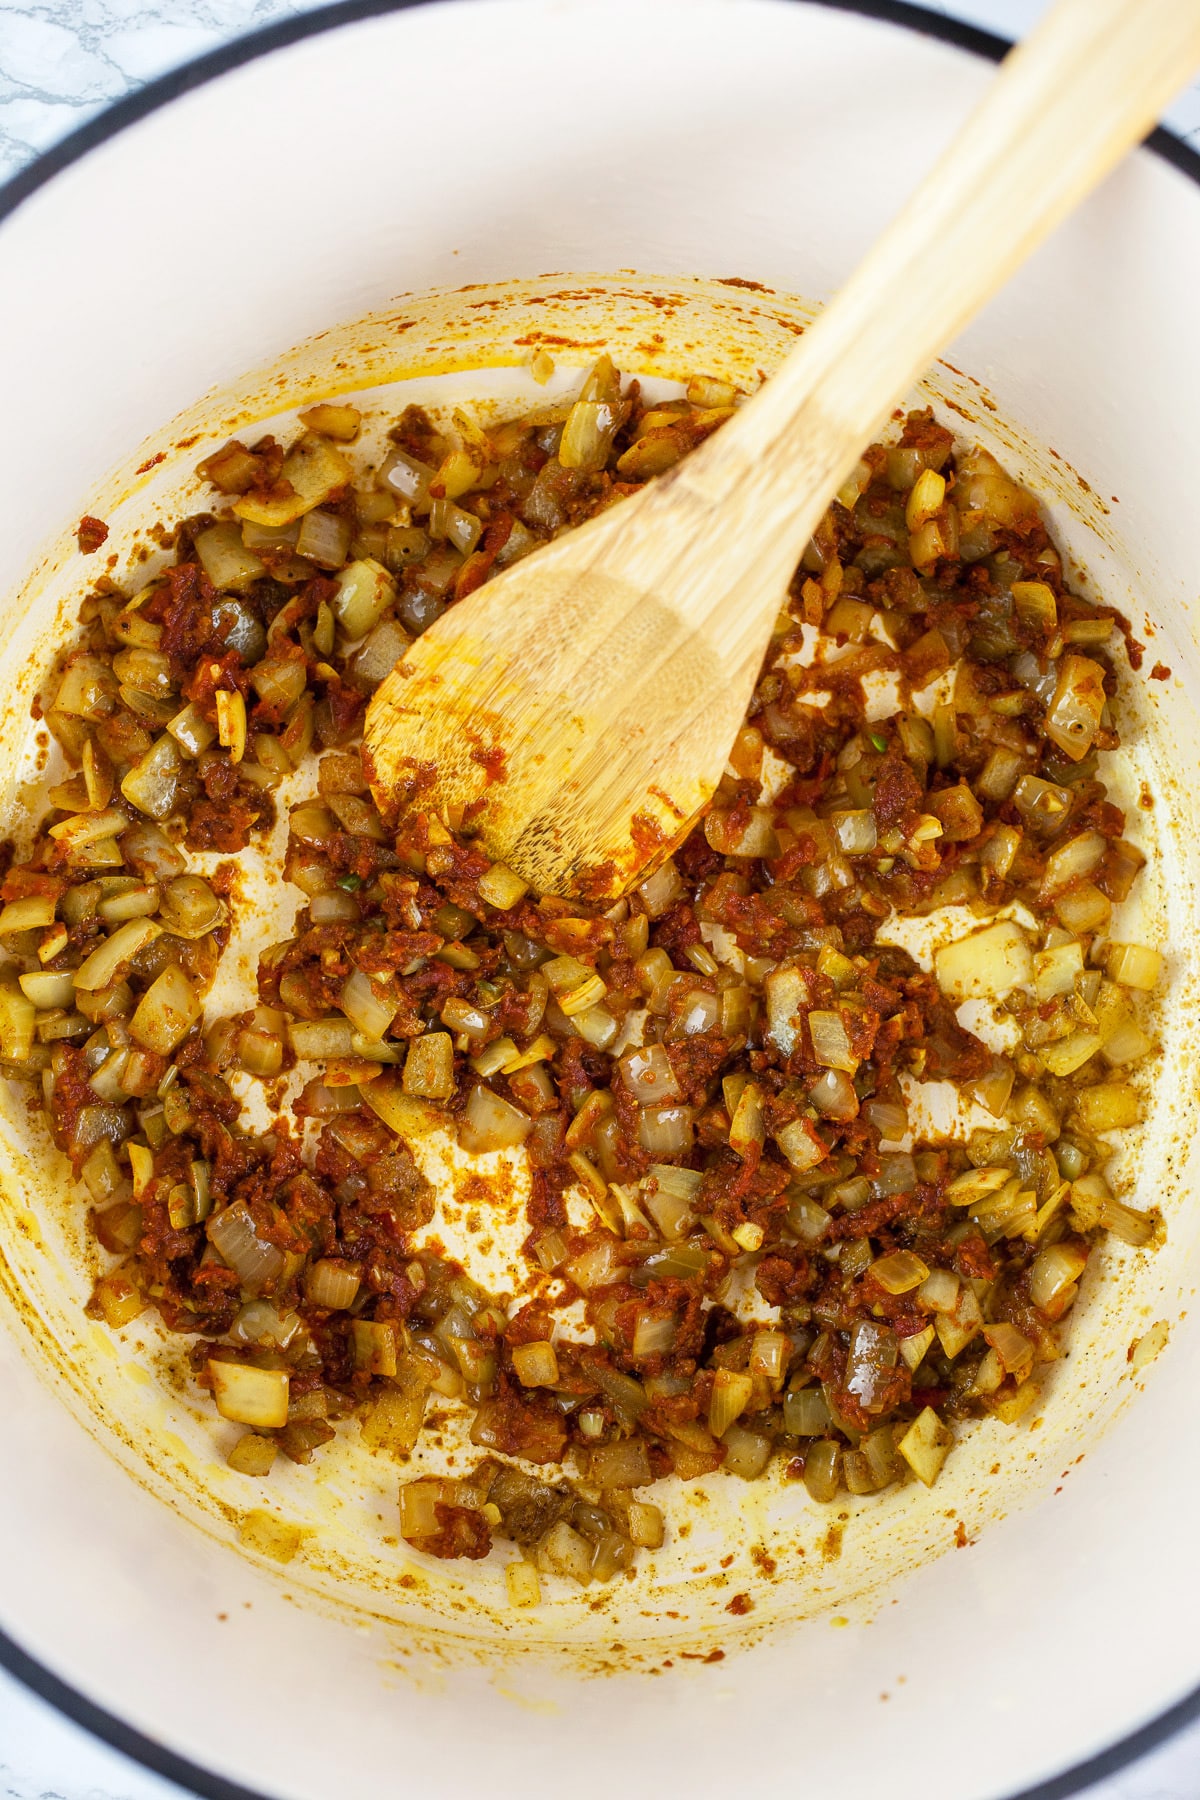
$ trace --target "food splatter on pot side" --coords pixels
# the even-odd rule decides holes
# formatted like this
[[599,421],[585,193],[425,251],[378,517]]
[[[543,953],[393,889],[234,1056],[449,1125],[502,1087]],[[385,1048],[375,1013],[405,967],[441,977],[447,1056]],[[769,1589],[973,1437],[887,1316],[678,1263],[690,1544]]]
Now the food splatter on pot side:
[[[246,440],[206,460],[212,509],[174,531],[174,566],[134,592],[102,579],[83,604],[83,635],[45,690],[46,716],[74,771],[54,788],[34,852],[8,868],[0,926],[13,971],[0,999],[0,1041],[8,1071],[34,1079],[87,1189],[106,1262],[92,1305],[116,1329],[149,1306],[192,1341],[194,1371],[224,1417],[246,1427],[229,1460],[247,1479],[320,1456],[352,1410],[379,1454],[407,1458],[448,1408],[470,1407],[476,1466],[402,1484],[400,1530],[423,1553],[476,1559],[505,1539],[510,1600],[535,1604],[541,1578],[613,1581],[672,1529],[652,1484],[719,1470],[753,1481],[774,1462],[822,1504],[937,1477],[959,1421],[983,1411],[1016,1421],[1035,1403],[1092,1244],[1104,1230],[1146,1245],[1159,1223],[1107,1187],[1110,1134],[1136,1125],[1142,1105],[1126,1073],[1154,1051],[1136,998],[1157,981],[1156,952],[1108,940],[1110,910],[1131,892],[1142,862],[1102,784],[1121,631],[1112,613],[1072,595],[1035,502],[991,460],[921,413],[867,456],[816,535],[795,582],[715,807],[679,854],[609,913],[534,897],[471,845],[468,824],[417,807],[391,834],[372,808],[356,749],[364,701],[409,640],[490,573],[670,465],[738,403],[728,384],[697,379],[682,400],[649,403],[602,358],[571,398],[487,429],[464,410],[443,426],[412,408],[393,422],[386,458],[360,466],[358,407],[318,405],[298,441]],[[512,1291],[486,1290],[431,1231],[434,1197],[418,1147],[443,1128],[480,1158],[519,1149],[533,1170]],[[302,900],[294,935],[258,961],[258,1005],[230,1017],[202,1016],[238,907],[235,859],[272,830],[276,789],[309,783],[288,819],[284,872]],[[960,929],[923,961],[888,937],[949,907]],[[928,1122],[939,1081],[973,1106],[947,1138]],[[249,1082],[275,1116],[245,1128]]]

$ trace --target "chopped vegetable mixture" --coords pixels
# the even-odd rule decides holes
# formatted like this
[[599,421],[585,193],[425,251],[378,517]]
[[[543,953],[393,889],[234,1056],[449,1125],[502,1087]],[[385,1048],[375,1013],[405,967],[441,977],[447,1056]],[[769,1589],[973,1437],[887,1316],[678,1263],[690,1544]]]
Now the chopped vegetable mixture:
[[[417,810],[385,829],[358,751],[366,701],[412,640],[491,575],[668,468],[730,415],[740,396],[715,379],[652,405],[602,357],[574,400],[486,429],[460,411],[444,429],[412,405],[393,424],[386,460],[366,467],[354,405],[314,406],[294,442],[232,442],[202,465],[211,509],[173,529],[174,564],[133,594],[98,582],[40,702],[66,762],[29,850],[8,852],[0,916],[0,1049],[6,1074],[30,1083],[82,1186],[105,1261],[90,1308],[116,1330],[150,1307],[186,1346],[219,1415],[245,1428],[227,1455],[246,1478],[322,1454],[352,1412],[379,1453],[406,1458],[433,1404],[467,1407],[481,1461],[463,1478],[406,1480],[399,1524],[411,1546],[440,1558],[479,1558],[507,1539],[512,1603],[535,1603],[540,1573],[604,1582],[665,1540],[654,1484],[668,1476],[799,1479],[817,1503],[936,1480],[963,1421],[988,1412],[1013,1423],[1035,1407],[1090,1255],[1107,1234],[1142,1248],[1160,1222],[1113,1193],[1103,1170],[1142,1107],[1129,1073],[1156,1049],[1138,1009],[1161,975],[1156,950],[1111,939],[1110,918],[1143,867],[1100,773],[1115,746],[1117,618],[1071,593],[1036,501],[992,459],[920,412],[865,456],[821,523],[792,582],[752,704],[712,807],[670,859],[609,910],[537,895],[444,818]],[[525,1270],[508,1293],[489,1293],[428,1234],[436,1198],[409,1145],[433,1122],[473,1155],[519,1145],[532,1171]],[[256,1006],[233,1018],[204,1014],[236,904],[235,864],[189,856],[264,847],[281,783],[299,782],[283,874],[303,896],[293,935],[262,950]],[[980,1122],[955,1141],[912,1141],[923,1083],[952,1082]],[[927,969],[889,940],[888,924],[951,907],[958,922]],[[260,1079],[276,1118],[253,1131],[229,1082],[234,1070]],[[958,1015],[963,1001],[991,1001],[1005,1049],[990,1048]]]

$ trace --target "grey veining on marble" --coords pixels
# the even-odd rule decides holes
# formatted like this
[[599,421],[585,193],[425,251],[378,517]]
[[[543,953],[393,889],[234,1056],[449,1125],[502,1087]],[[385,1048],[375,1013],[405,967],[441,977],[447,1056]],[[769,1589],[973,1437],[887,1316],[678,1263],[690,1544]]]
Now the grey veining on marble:
[[[276,19],[310,11],[304,0],[43,0],[32,5],[0,0],[0,182],[104,107],[155,76]],[[181,1791],[107,1748],[0,1671],[0,1800],[181,1800]],[[1198,1724],[1127,1770],[1090,1790],[1090,1800],[1200,1800],[1200,1728]],[[1008,37],[1020,36],[1044,9],[1044,0],[928,0],[933,10],[960,17]],[[1177,133],[1200,148],[1200,87],[1197,83],[1171,108],[1167,121]],[[848,1790],[839,1800],[860,1800]]]
[[289,0],[131,0],[54,0],[26,7],[3,0],[0,4],[0,177],[11,173],[29,158],[144,81],[271,20],[308,9]]

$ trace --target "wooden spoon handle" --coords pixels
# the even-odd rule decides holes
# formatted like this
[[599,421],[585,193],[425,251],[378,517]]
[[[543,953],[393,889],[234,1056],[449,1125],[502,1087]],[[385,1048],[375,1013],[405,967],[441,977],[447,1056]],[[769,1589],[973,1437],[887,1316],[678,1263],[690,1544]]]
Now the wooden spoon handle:
[[[758,396],[679,468],[678,486],[693,492],[699,510],[726,503],[738,487],[746,493],[745,517],[774,538],[781,569],[793,566],[831,493],[841,484],[896,402],[1011,273],[1148,129],[1200,61],[1200,0],[1059,0],[1027,41],[1008,56],[988,95],[877,244]],[[764,619],[708,620],[710,636],[725,639],[731,655],[764,640]],[[797,509],[797,499],[810,492],[812,503]],[[714,612],[723,590],[713,589]]]

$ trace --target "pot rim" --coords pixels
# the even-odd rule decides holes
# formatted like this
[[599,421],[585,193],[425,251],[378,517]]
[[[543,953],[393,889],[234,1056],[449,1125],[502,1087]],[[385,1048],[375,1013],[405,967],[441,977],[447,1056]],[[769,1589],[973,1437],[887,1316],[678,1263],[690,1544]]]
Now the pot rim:
[[[38,155],[0,187],[0,225],[56,175],[133,124],[184,95],[271,52],[359,21],[411,10],[433,0],[334,0],[303,14],[279,20],[184,63],[111,104]],[[103,1709],[27,1653],[0,1627],[0,1668],[72,1722],[144,1768],[207,1800],[267,1800],[260,1792],[201,1767]],[[1053,1777],[1008,1796],[1006,1800],[1067,1800],[1140,1759],[1200,1718],[1200,1684],[1167,1710],[1104,1750]],[[875,20],[937,40],[998,64],[1012,46],[1012,40],[906,0],[797,0]],[[1160,125],[1145,139],[1143,147],[1200,186],[1200,152]]]

